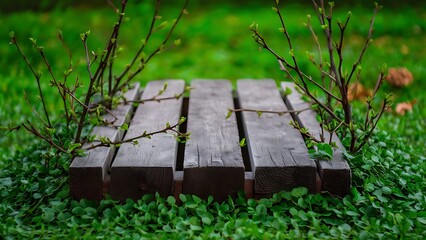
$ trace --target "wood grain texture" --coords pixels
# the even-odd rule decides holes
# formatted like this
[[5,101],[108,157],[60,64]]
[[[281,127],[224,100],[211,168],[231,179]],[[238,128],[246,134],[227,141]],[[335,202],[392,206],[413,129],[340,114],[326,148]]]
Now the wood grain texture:
[[[70,178],[70,193],[73,198],[78,200],[84,198],[94,200],[101,200],[103,197],[103,182],[106,175],[115,151],[115,147],[101,147],[86,151],[86,156],[80,157],[76,157],[71,164],[69,172]],[[115,120],[113,126],[95,126],[91,134],[99,137],[107,137],[113,141],[117,141],[122,139],[124,133],[125,132],[116,128],[119,127],[130,120],[133,109],[132,105],[119,105],[117,108],[112,110],[112,114],[109,113],[102,117],[107,121],[111,122]],[[125,98],[129,100],[136,100],[139,96],[139,82],[135,86],[124,94]],[[94,143],[90,143],[83,146],[86,148]]]
[[[279,116],[278,114],[268,113],[264,113],[260,118],[257,113],[249,112],[243,112],[242,116],[252,168],[255,176],[254,190],[256,196],[269,196],[282,190],[290,190],[295,187],[303,186],[308,188],[310,192],[315,192],[315,184],[316,164],[309,158],[305,144],[303,139],[299,132],[290,126],[291,116],[287,114]],[[286,111],[287,109],[277,88],[275,81],[271,80],[257,80],[243,79],[237,81],[237,93],[241,108],[262,110],[281,111]]]
[[[334,149],[333,160],[317,160],[319,174],[322,182],[322,191],[327,191],[335,195],[344,196],[350,193],[351,181],[351,170],[349,165],[344,158],[343,153],[344,148],[336,134],[333,134],[332,141],[336,142],[338,148]],[[311,109],[300,113],[295,116],[295,121],[299,122],[300,126],[307,128],[312,135],[319,139],[320,139],[321,129],[320,125],[316,119],[317,113]],[[309,107],[309,103],[303,100],[300,93],[296,90],[293,83],[287,82],[283,82],[281,85],[283,89],[287,88],[291,89],[292,93],[286,97],[287,106],[292,109],[304,109]],[[324,138],[328,142],[330,138],[330,134],[326,132]]]
[[[115,159],[112,165],[111,172],[110,192],[113,199],[122,200],[129,198],[136,199],[140,198],[143,194],[159,192],[163,196],[173,195],[173,176],[176,164],[177,146],[177,140],[169,133],[161,133],[155,135],[150,138],[139,139],[137,145],[129,144],[123,144],[118,151]],[[131,122],[130,126],[124,139],[133,138],[147,132],[157,131],[165,128],[166,123],[175,124],[179,122],[182,105],[182,98],[177,99],[147,102],[139,105]],[[156,95],[166,82],[168,83],[167,89],[160,97],[172,97],[181,93],[185,89],[185,84],[183,80],[166,80],[164,81],[151,81],[146,87],[141,99],[149,99]]]
[[195,194],[206,199],[209,195],[213,195],[215,199],[221,201],[227,199],[228,196],[237,196],[238,191],[244,190],[244,164],[239,143],[238,126],[234,115],[227,119],[228,108],[234,108],[232,93],[231,82],[224,80],[192,80],[189,106],[187,131],[191,133],[191,137],[188,141],[185,147],[184,166],[184,182],[183,189],[184,193]]

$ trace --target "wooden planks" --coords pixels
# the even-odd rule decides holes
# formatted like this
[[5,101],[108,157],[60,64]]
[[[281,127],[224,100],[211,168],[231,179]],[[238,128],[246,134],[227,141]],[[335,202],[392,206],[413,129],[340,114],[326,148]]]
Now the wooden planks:
[[[70,186],[71,196],[75,199],[87,198],[100,201],[104,194],[110,192],[113,199],[123,200],[127,198],[138,199],[145,194],[158,192],[163,196],[174,195],[178,197],[180,193],[194,194],[206,199],[210,194],[218,201],[226,200],[228,196],[236,197],[238,191],[245,190],[247,197],[268,197],[277,192],[301,186],[307,187],[311,193],[321,189],[342,197],[350,192],[351,171],[342,154],[343,147],[336,136],[332,137],[340,147],[335,152],[332,161],[324,160],[312,161],[309,157],[302,135],[289,124],[292,120],[309,129],[312,134],[319,136],[320,130],[315,111],[306,111],[296,115],[282,115],[263,113],[260,118],[256,112],[239,112],[226,119],[228,108],[239,108],[263,110],[284,111],[288,109],[301,109],[309,106],[294,89],[294,84],[282,83],[282,88],[290,87],[293,93],[283,100],[274,80],[255,80],[245,79],[237,81],[237,99],[233,94],[230,82],[225,80],[194,80],[188,106],[188,99],[157,101],[146,102],[138,107],[125,137],[127,139],[140,135],[144,132],[158,131],[164,128],[167,122],[173,125],[179,121],[181,115],[188,116],[187,125],[182,125],[181,131],[191,132],[191,137],[186,144],[178,145],[176,140],[172,135],[163,133],[155,135],[150,139],[139,139],[137,146],[130,143],[122,144],[118,150],[108,147],[104,147],[90,150],[86,156],[74,159],[70,167]],[[113,141],[123,139],[124,132],[116,128],[127,121],[133,108],[129,105],[116,108],[113,113],[120,118],[114,123],[115,127],[95,127],[92,134],[108,137]],[[168,88],[160,97],[172,97],[183,92],[185,83],[181,80],[170,80],[166,81],[151,81],[140,99],[152,98],[168,81]],[[135,99],[139,98],[137,89],[132,89],[126,93],[126,99]],[[242,149],[239,145],[239,139],[246,137],[247,146]],[[112,120],[111,114],[104,117]]]
[[[128,198],[136,199],[140,198],[143,194],[159,192],[163,196],[172,195],[173,191],[173,182],[176,163],[177,147],[177,141],[171,134],[165,133],[155,134],[151,139],[145,138],[139,140],[137,145],[129,144],[123,144],[118,151],[115,159],[112,165],[111,174],[110,191],[112,198],[120,200]],[[177,99],[160,101],[152,101],[140,104],[136,111],[127,133],[124,139],[129,139],[140,135],[146,132],[158,131],[166,127],[166,123],[175,124],[179,121],[182,107],[182,98]],[[185,84],[183,80],[169,80],[167,81],[152,81],[146,87],[141,99],[149,99],[156,95],[163,87],[165,82],[169,83],[167,89],[160,97],[172,97],[178,95],[184,91]]]
[[[321,178],[322,185],[321,187],[322,191],[328,191],[333,194],[344,196],[350,193],[351,179],[351,170],[343,155],[344,148],[337,136],[334,133],[332,140],[336,143],[338,147],[334,152],[332,160],[317,160],[319,174]],[[295,116],[295,120],[303,127],[307,128],[311,134],[319,139],[321,132],[321,128],[316,118],[317,113],[311,109],[300,113]],[[283,82],[281,85],[283,89],[290,88],[292,92],[290,95],[286,96],[286,104],[291,109],[306,109],[310,104],[302,100],[301,95],[295,88],[293,83]],[[324,137],[328,142],[330,138],[330,135],[327,131]]]
[[221,80],[194,80],[191,86],[192,88],[190,96],[187,131],[191,133],[191,137],[188,141],[185,148],[183,193],[196,194],[197,195],[206,199],[211,194],[219,201],[227,199],[229,195],[235,197],[240,190],[244,190],[244,165],[241,150],[239,143],[238,126],[234,115],[227,119],[228,108],[233,108],[232,88],[229,81]]
[[[244,128],[248,146],[250,158],[255,180],[254,185],[254,191],[257,196],[269,196],[282,190],[290,190],[295,187],[303,186],[308,188],[310,192],[315,192],[316,170],[316,166],[315,162],[309,159],[306,147],[303,139],[299,132],[290,125],[291,115],[280,115],[269,113],[265,113],[260,117],[254,112],[243,112],[242,116]],[[287,110],[285,105],[277,88],[275,81],[271,80],[247,80],[238,80],[237,85],[237,93],[241,108],[277,111],[283,111]]]
[[[78,200],[84,198],[95,200],[101,200],[103,197],[103,183],[115,151],[115,147],[101,147],[86,151],[86,155],[82,157],[76,157],[71,164],[69,172],[70,178],[70,193],[73,198]],[[112,126],[95,126],[91,134],[100,137],[106,137],[113,141],[121,140],[125,132],[116,128],[119,127],[130,120],[130,116],[133,110],[132,105],[119,105],[116,109],[112,110],[113,115],[111,114],[105,114],[104,119],[109,122],[114,121],[114,116],[117,118]],[[125,93],[125,98],[128,100],[136,100],[139,96],[139,82],[134,87]],[[92,143],[84,145],[85,148],[89,147]]]

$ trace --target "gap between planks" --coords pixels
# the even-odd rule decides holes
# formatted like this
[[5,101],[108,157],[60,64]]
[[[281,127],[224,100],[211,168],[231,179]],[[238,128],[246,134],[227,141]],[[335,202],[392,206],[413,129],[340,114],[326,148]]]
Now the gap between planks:
[[[177,196],[183,192],[183,181],[184,183],[183,174],[183,161],[185,149],[185,144],[178,144],[177,151],[177,161],[175,167],[175,171],[173,177],[173,182],[171,187],[172,191],[165,194],[169,195],[173,195]],[[245,155],[249,155],[247,148],[244,155],[244,149],[242,149],[243,153],[243,157],[245,170],[244,175],[244,183],[242,188],[246,191],[246,196],[250,198],[253,197],[257,198],[265,195],[263,194],[255,194],[255,173],[249,170],[253,167],[250,164],[250,162]],[[311,188],[311,192],[319,192],[322,185],[324,189],[324,183],[320,181],[324,176],[323,172],[318,166],[318,171],[322,174],[319,174],[316,170],[313,178],[312,178],[314,182]],[[238,135],[240,140],[246,136],[241,120],[243,113],[236,113],[237,122],[238,128]],[[188,114],[188,98],[184,98],[182,102],[182,108],[180,111],[180,115],[187,116]],[[104,180],[102,185],[104,193],[110,193],[110,176],[106,176]],[[234,96],[233,101],[234,107],[239,107],[239,99]],[[336,194],[339,195],[344,194],[344,191]],[[265,80],[255,80],[261,82]],[[287,108],[291,109],[291,106]],[[274,83],[276,88],[276,84]],[[327,186],[325,189],[327,190]]]

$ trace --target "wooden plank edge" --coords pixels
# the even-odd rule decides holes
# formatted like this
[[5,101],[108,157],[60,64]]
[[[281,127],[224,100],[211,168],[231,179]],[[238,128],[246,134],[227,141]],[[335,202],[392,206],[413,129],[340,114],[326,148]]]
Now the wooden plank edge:
[[[84,198],[92,200],[96,200],[100,201],[103,197],[106,191],[109,191],[109,176],[107,172],[109,165],[113,160],[113,156],[115,151],[115,147],[105,147],[99,151],[104,152],[105,160],[100,166],[92,167],[79,167],[76,161],[81,161],[84,157],[78,157],[74,158],[70,165],[69,174],[70,195],[74,199],[80,200]],[[130,91],[126,92],[125,96],[131,100],[137,99],[141,95],[140,83],[135,83]],[[134,108],[131,105],[125,116],[119,116],[123,119],[119,122],[129,122]],[[117,129],[111,140],[115,141],[123,138],[125,132]],[[87,182],[82,186],[81,182]],[[133,88],[136,92],[132,92]],[[84,146],[89,146],[89,143]],[[93,179],[94,175],[95,182]]]
[[[157,192],[163,197],[173,195],[175,166],[140,165],[136,166],[128,165],[117,165],[120,152],[118,152],[116,161],[111,168],[111,177],[112,177],[110,193],[112,198],[118,200],[123,201],[128,198],[136,200],[146,194],[154,194]],[[162,96],[163,97],[171,97],[183,91],[185,87],[185,81],[178,79],[169,79],[165,80],[157,80],[149,82],[146,87],[144,94],[139,98],[148,99],[157,94],[159,90],[163,88],[165,83],[169,83],[169,86]],[[139,105],[132,120],[129,130],[140,127],[139,124],[135,123],[135,118],[140,113],[140,108],[147,105]],[[180,118],[182,112],[183,98],[178,99],[179,108],[178,117]],[[173,92],[174,88],[170,85],[177,85],[183,88],[178,92]],[[177,159],[178,143],[174,139],[175,147],[175,156],[172,158]],[[152,176],[161,176],[159,182]],[[155,89],[158,87],[162,87],[157,90]],[[119,160],[127,159],[125,157]]]
[[[333,156],[333,160],[320,160],[316,160],[317,167],[319,180],[317,180],[317,186],[320,182],[322,184],[316,187],[322,191],[326,191],[333,195],[336,195],[342,197],[350,193],[351,183],[352,178],[351,171],[349,165],[345,159],[343,155],[344,147],[337,136],[333,135],[338,147],[334,152]],[[281,87],[284,92],[286,88],[290,88],[292,92],[295,96],[293,97],[301,98],[301,95],[296,91],[294,83],[286,82],[281,82]],[[295,110],[293,104],[288,96],[284,96],[284,100],[289,110]],[[304,127],[303,120],[299,118],[298,114],[291,114],[294,120],[302,127]],[[332,164],[333,161],[341,161],[344,166],[338,169],[333,169]],[[301,108],[309,107],[309,103],[304,103]]]

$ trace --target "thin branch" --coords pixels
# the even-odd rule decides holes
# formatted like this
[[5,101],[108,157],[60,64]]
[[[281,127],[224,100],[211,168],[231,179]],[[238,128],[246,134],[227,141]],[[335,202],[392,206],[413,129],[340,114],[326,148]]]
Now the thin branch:
[[[121,86],[125,86],[126,85],[138,74],[144,69],[146,65],[152,58],[154,56],[158,53],[162,51],[164,47],[170,39],[171,36],[175,29],[177,25],[180,21],[183,15],[187,12],[186,8],[188,4],[189,0],[185,0],[184,4],[178,16],[169,30],[164,39],[162,43],[149,55],[147,59],[141,59],[141,61],[142,65],[134,72],[128,76],[127,80],[123,83],[122,82]],[[113,90],[113,92],[118,90],[121,88],[117,83]]]
[[[100,147],[107,147],[121,144],[126,143],[134,143],[134,141],[135,141],[142,138],[148,138],[154,135],[161,133],[167,133],[167,131],[171,131],[175,132],[179,134],[183,134],[173,129],[180,125],[180,123],[178,123],[173,125],[167,126],[166,124],[166,127],[160,130],[151,132],[144,132],[144,133],[137,136],[119,141],[109,142],[104,143],[102,142],[98,144],[90,146],[84,150],[89,150]],[[97,141],[101,141],[99,140],[94,140]]]
[[260,113],[269,113],[276,114],[280,115],[280,116],[285,114],[294,113],[298,114],[304,111],[310,110],[311,108],[309,107],[307,108],[306,108],[298,110],[292,110],[280,111],[266,110],[248,109],[249,108],[233,109],[229,108],[228,110],[231,112],[254,112],[259,114]]
[[370,46],[372,38],[374,22],[375,22],[375,19],[379,10],[379,7],[377,6],[374,11],[372,18],[370,22],[370,25],[368,33],[363,49],[362,49],[357,61],[354,63],[351,71],[347,80],[346,85],[348,85],[350,80],[355,72],[358,65],[362,63],[361,62],[366,51],[369,46]]
[[373,132],[376,128],[379,121],[382,116],[387,109],[389,105],[389,102],[386,98],[383,103],[382,107],[378,116],[377,117],[376,121],[372,124],[372,126],[370,130],[365,136],[361,142],[358,146],[353,152],[358,152],[367,142],[370,138],[373,133]]
[[41,73],[36,73],[33,67],[24,53],[20,47],[17,41],[15,36],[12,36],[11,41],[12,45],[13,43],[17,48],[19,52],[24,59],[30,69],[32,73],[36,79],[39,93],[42,103],[44,112],[47,122],[48,127],[50,127],[52,126],[46,106],[45,100],[43,94],[40,83]]
[[157,0],[150,26],[147,35],[144,40],[144,41],[138,50],[136,54],[132,60],[130,64],[128,64],[122,73],[117,77],[116,78],[116,86],[118,81],[119,83],[121,80],[129,71],[134,65],[137,60],[142,53],[151,37],[154,30],[154,27],[156,22],[158,18],[158,14],[160,6],[160,0]]
[[26,121],[28,122],[28,125],[24,123],[22,123],[22,126],[28,131],[37,137],[43,140],[47,143],[52,147],[60,151],[60,152],[67,153],[68,151],[56,144],[49,138],[40,133],[32,124],[30,121]]
[[[83,36],[82,40],[86,54],[87,69],[90,79],[89,87],[87,91],[84,103],[85,106],[88,106],[90,104],[90,100],[92,96],[93,87],[95,80],[95,79],[92,74],[90,67],[90,61],[89,52],[87,44],[87,33],[85,33],[84,38]],[[80,143],[81,139],[81,133],[83,129],[83,125],[87,114],[88,108],[83,108],[83,111],[80,117],[80,119],[78,123],[78,127],[75,139],[75,143]]]
[[[274,56],[276,59],[284,63],[286,67],[287,67],[293,70],[298,71],[282,57],[272,50],[261,35],[260,35],[258,31],[254,29],[252,29],[253,33],[254,33],[255,41]],[[310,92],[308,87],[305,82],[303,78],[303,74],[300,75],[302,76],[301,80],[304,85],[303,87],[296,81],[293,82],[304,91],[308,96],[310,98],[316,103],[325,109],[330,116],[340,122],[341,120],[333,111],[326,106]],[[300,72],[302,70],[298,69],[299,73]],[[286,68],[283,70],[288,71]]]

